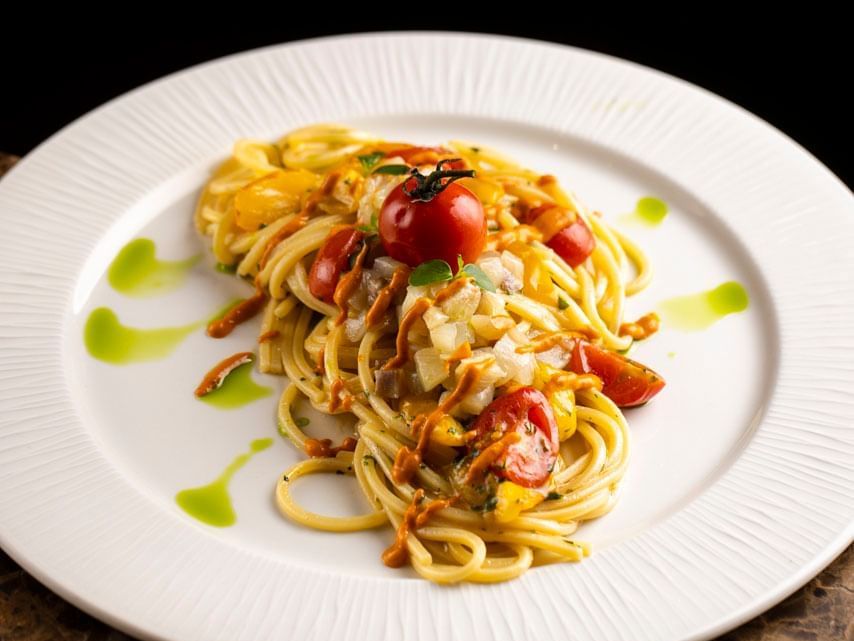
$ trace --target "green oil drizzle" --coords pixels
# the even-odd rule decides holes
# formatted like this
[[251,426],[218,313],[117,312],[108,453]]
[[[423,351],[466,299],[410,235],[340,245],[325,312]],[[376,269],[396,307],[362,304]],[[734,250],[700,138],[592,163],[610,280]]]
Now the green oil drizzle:
[[747,291],[740,283],[733,281],[728,281],[710,290],[690,295],[673,298],[662,302],[659,308],[667,325],[684,330],[700,330],[705,329],[727,315],[743,311],[748,308],[749,300]]
[[229,373],[220,387],[199,399],[204,402],[221,409],[234,409],[270,395],[273,391],[270,387],[259,385],[252,380],[251,375],[253,363],[249,362],[238,367]]
[[168,356],[188,335],[212,321],[220,318],[242,299],[236,299],[228,303],[207,319],[181,326],[147,329],[134,328],[122,324],[113,310],[106,307],[98,307],[90,313],[84,328],[84,342],[90,355],[99,360],[113,364],[123,364],[163,359]]
[[95,358],[113,364],[124,364],[135,362],[157,360],[167,357],[190,333],[205,325],[203,321],[181,326],[150,329],[138,329],[122,325],[114,311],[106,307],[100,307],[90,313],[84,329],[84,340],[87,350]]
[[647,196],[639,199],[633,212],[625,215],[620,218],[622,222],[650,227],[655,227],[661,224],[668,214],[668,207],[667,203],[660,199],[651,196]]
[[107,275],[109,284],[117,291],[128,296],[137,297],[148,297],[164,293],[175,289],[183,283],[190,268],[200,259],[200,255],[178,261],[164,261],[156,259],[155,243],[151,239],[139,238],[131,241],[122,248],[109,267]]
[[237,456],[214,481],[207,485],[179,491],[174,498],[181,509],[194,518],[209,525],[217,527],[227,527],[233,525],[237,519],[228,490],[228,486],[234,474],[244,466],[257,453],[269,448],[273,443],[273,438],[265,438],[252,441],[250,445],[250,451]]

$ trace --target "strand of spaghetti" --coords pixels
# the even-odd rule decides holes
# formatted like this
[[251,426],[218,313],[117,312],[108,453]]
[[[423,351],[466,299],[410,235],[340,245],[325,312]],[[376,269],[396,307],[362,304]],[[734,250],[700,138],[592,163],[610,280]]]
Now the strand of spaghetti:
[[277,408],[278,429],[280,434],[290,440],[299,450],[303,451],[305,443],[308,437],[298,426],[292,416],[291,408],[299,395],[299,388],[291,382],[281,394]]
[[645,254],[635,243],[624,234],[617,229],[613,229],[613,233],[617,238],[625,253],[634,266],[635,272],[634,278],[626,284],[625,288],[627,296],[631,296],[641,291],[647,287],[651,281],[653,276],[652,266]]
[[253,240],[252,244],[238,265],[236,273],[241,276],[253,274],[258,268],[262,256],[270,240],[284,228],[286,227],[296,218],[297,214],[289,214],[280,218],[261,230],[247,235]]
[[215,229],[213,236],[212,248],[215,257],[219,262],[230,266],[234,261],[234,256],[229,249],[228,245],[228,241],[231,235],[235,216],[234,208],[230,206],[225,212]]
[[285,372],[291,383],[297,387],[310,401],[313,406],[317,407],[325,396],[324,390],[314,383],[316,377],[311,371],[309,376],[305,375],[302,362],[298,363],[299,358],[304,362],[303,337],[296,334],[297,324],[295,318],[298,314],[291,314],[283,325],[281,339],[284,348],[282,352],[282,361]]
[[304,509],[293,500],[290,489],[293,482],[305,475],[320,473],[352,472],[352,454],[342,452],[335,458],[320,458],[308,459],[296,464],[279,477],[276,487],[276,500],[279,510],[294,521],[315,529],[337,532],[347,532],[368,529],[384,525],[387,521],[386,513],[381,510],[357,516],[341,517],[334,517],[322,515]]
[[627,258],[615,230],[598,215],[587,212],[586,208],[581,208],[579,215],[585,223],[593,232],[598,240],[599,244],[604,245],[609,251],[615,259],[619,272],[626,268]]
[[601,338],[605,347],[618,351],[627,349],[633,340],[629,337],[621,337],[611,330],[600,316],[597,308],[595,287],[592,279],[586,267],[579,267],[577,271],[579,275],[582,289],[582,299],[581,306],[591,325]]

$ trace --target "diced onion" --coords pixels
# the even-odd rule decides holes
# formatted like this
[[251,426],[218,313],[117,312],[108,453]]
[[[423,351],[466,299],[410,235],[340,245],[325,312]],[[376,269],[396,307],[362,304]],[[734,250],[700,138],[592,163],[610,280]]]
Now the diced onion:
[[422,387],[424,391],[429,391],[438,385],[449,376],[449,368],[447,362],[443,359],[435,348],[425,348],[416,352],[413,358],[415,363],[417,373]]
[[387,280],[390,280],[397,269],[404,264],[388,256],[382,256],[375,259],[372,268],[379,276]]

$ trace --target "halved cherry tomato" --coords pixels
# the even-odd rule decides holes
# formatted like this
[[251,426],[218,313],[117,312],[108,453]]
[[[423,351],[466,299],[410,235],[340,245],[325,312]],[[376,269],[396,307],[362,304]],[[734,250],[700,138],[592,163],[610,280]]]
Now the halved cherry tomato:
[[654,371],[639,363],[614,352],[605,350],[585,341],[576,340],[567,369],[577,373],[593,373],[602,379],[604,394],[620,407],[631,407],[644,404],[657,394],[665,385],[664,379]]
[[334,292],[342,272],[347,269],[351,255],[356,252],[365,235],[362,231],[349,227],[332,231],[318,252],[311,269],[309,276],[309,291],[317,298],[332,305]]
[[523,487],[538,487],[543,485],[549,477],[556,459],[559,445],[557,425],[550,405],[543,393],[532,387],[522,387],[495,399],[479,416],[472,427],[477,435],[471,447],[475,449],[482,450],[508,433],[515,431],[522,439],[509,445],[491,468],[497,475]]
[[[449,158],[453,156],[454,152],[443,147],[435,147],[413,146],[411,147],[403,147],[391,149],[385,153],[386,158],[399,157],[403,159],[409,165],[434,164],[441,158]],[[450,169],[463,169],[466,165],[461,159],[457,159],[452,162],[446,163],[446,167]]]
[[414,267],[428,260],[441,259],[448,263],[456,273],[458,264],[457,257],[461,255],[464,263],[474,263],[481,253],[486,242],[487,224],[481,202],[471,191],[454,182],[444,184],[439,192],[426,199],[408,195],[404,189],[404,184],[409,192],[416,188],[417,182],[415,178],[409,178],[393,189],[385,199],[379,217],[379,235],[386,253],[393,258]]
[[574,212],[564,207],[552,204],[546,204],[532,209],[528,214],[528,220],[543,233],[545,244],[552,249],[568,264],[574,268],[581,264],[593,251],[595,247],[595,239],[591,231],[579,216]]

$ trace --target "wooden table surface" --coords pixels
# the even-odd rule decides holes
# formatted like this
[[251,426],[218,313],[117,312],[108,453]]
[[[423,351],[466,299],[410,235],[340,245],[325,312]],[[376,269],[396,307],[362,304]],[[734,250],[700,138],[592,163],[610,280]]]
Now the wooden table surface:
[[[720,637],[717,641],[854,641],[854,554],[851,546],[820,574],[780,604],[738,628]],[[36,581],[0,549],[0,641],[132,641],[130,637],[113,629],[79,610],[56,595]],[[0,152],[0,177],[16,162],[17,158]]]

